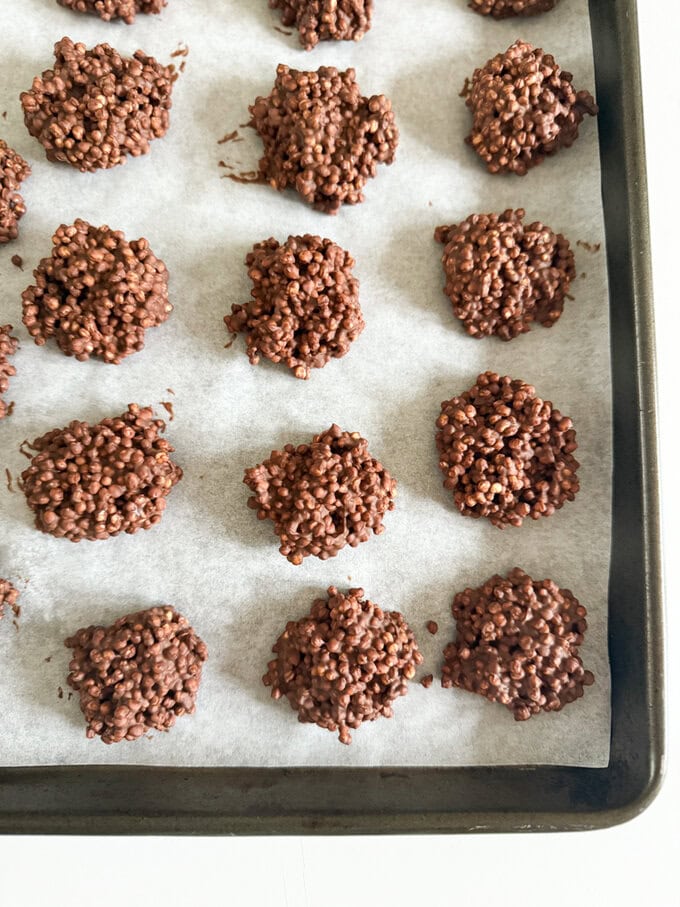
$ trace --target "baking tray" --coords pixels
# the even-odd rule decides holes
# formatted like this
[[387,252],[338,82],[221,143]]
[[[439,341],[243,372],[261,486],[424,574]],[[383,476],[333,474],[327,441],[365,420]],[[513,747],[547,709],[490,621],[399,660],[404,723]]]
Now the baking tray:
[[[287,769],[72,766],[0,769],[0,833],[149,834],[244,834],[565,831],[607,827],[634,817],[650,803],[661,784],[664,756],[663,617],[656,440],[654,334],[638,40],[635,0],[590,0],[595,63],[610,299],[614,434],[613,517],[609,599],[609,646],[612,692],[611,758],[607,769],[538,766],[368,769],[314,768]],[[579,367],[567,359],[565,367]]]

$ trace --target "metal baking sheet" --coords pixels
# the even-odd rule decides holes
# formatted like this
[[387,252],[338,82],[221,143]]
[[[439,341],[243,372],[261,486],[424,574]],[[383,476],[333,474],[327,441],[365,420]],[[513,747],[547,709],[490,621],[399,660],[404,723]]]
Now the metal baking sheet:
[[387,832],[589,828],[621,821],[641,810],[658,786],[663,749],[661,602],[655,448],[653,346],[641,113],[634,3],[592,2],[591,6],[600,115],[601,152],[611,298],[615,305],[611,339],[614,380],[614,517],[609,604],[609,630],[612,677],[612,728],[610,765],[600,769],[529,766],[479,768],[301,769],[153,769],[136,767],[3,769],[0,773],[0,831],[144,832]]

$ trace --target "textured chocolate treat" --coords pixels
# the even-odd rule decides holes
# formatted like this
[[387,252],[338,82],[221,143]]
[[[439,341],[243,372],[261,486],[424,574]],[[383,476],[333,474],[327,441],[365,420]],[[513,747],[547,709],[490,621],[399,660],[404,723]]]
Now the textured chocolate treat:
[[279,550],[293,564],[300,565],[305,557],[312,555],[324,560],[334,556],[347,545],[354,547],[369,539],[371,532],[378,535],[384,531],[382,520],[385,513],[394,509],[396,482],[382,465],[369,454],[367,441],[357,433],[343,432],[335,423],[326,431],[313,437],[311,443],[298,446],[287,444],[282,451],[274,451],[264,463],[246,470],[244,480],[254,495],[248,501],[248,506],[257,511],[258,520],[271,519],[281,542]]
[[145,329],[163,324],[172,310],[168,297],[168,274],[165,264],[152,253],[146,238],[127,242],[122,232],[113,231],[107,226],[95,227],[80,219],[72,225],[61,225],[52,238],[53,249],[50,257],[44,258],[34,272],[35,283],[23,292],[23,322],[37,345],[43,345],[53,336],[63,353],[83,361],[93,356],[111,364],[119,364],[125,357],[144,349]]
[[96,14],[103,20],[108,21],[120,19],[129,25],[133,23],[137,13],[150,14],[159,14],[167,4],[167,0],[56,0],[60,5],[78,12]]
[[469,7],[481,15],[490,16],[496,19],[502,19],[517,16],[530,16],[549,11],[555,7],[559,0],[470,0]]
[[133,534],[141,529],[148,529],[160,522],[171,490],[182,479],[182,470],[169,458],[174,449],[160,434],[165,429],[165,422],[154,418],[151,408],[130,404],[127,412],[93,425],[73,420],[66,428],[54,430],[37,439],[31,446],[35,453],[29,466],[22,474],[23,489],[29,506],[35,513],[35,525],[41,531],[76,542],[83,539],[103,540],[123,532]]
[[572,84],[572,74],[561,70],[552,56],[519,39],[506,52],[497,55],[474,72],[466,102],[473,115],[472,131],[466,140],[483,160],[491,173],[512,172],[521,176],[561,148],[571,146],[579,135],[579,126],[585,115],[597,115],[598,107],[589,91],[576,92]]
[[534,519],[551,515],[567,501],[572,501],[580,488],[576,473],[580,465],[572,454],[578,447],[572,421],[536,395],[535,387],[489,371],[479,375],[475,386],[462,394],[442,403],[437,425],[436,443],[440,458],[439,465],[445,477],[444,487],[453,493],[454,502],[463,516],[486,517],[497,527],[520,526],[526,517]]
[[17,238],[18,234],[18,222],[26,211],[24,200],[19,191],[21,184],[31,174],[31,169],[27,162],[15,151],[9,147],[4,140],[0,139],[0,245],[5,244]]
[[2,395],[9,389],[9,379],[16,374],[16,368],[11,364],[9,360],[16,352],[18,348],[18,339],[11,334],[12,326],[8,324],[0,327],[0,420],[9,415],[9,409],[7,403],[2,399]]
[[148,153],[151,140],[164,136],[168,129],[172,87],[176,76],[173,65],[165,66],[138,50],[131,59],[124,57],[108,44],[100,44],[89,50],[81,43],[76,44],[66,36],[55,45],[55,67],[34,78],[31,89],[20,95],[28,131],[42,143],[49,161],[65,162],[83,172],[110,168],[126,162],[128,154],[135,157]]
[[203,666],[208,656],[207,648],[184,617],[167,604],[123,617],[109,627],[93,626],[81,629],[65,640],[65,645],[74,650],[66,683],[80,695],[80,708],[86,720],[88,739],[99,735],[106,744],[137,739],[150,730],[167,731],[174,725],[177,718],[194,712]]
[[413,679],[423,659],[411,630],[400,612],[386,612],[369,600],[364,600],[364,589],[354,588],[344,594],[331,585],[327,598],[315,599],[309,616],[288,623],[272,650],[276,655],[263,678],[264,685],[272,687],[271,696],[276,699],[286,696],[302,723],[313,723],[339,735],[340,743],[351,744],[351,732],[364,722],[393,717],[393,701],[407,693],[408,681]]
[[252,300],[244,305],[232,305],[232,314],[224,319],[229,331],[233,333],[245,332],[248,356],[252,365],[259,364],[261,355],[275,363],[284,362],[297,378],[307,379],[313,368],[322,368],[330,359],[343,357],[365,326],[359,301],[359,283],[352,273],[354,261],[350,254],[331,241],[317,236],[290,236],[283,245],[273,238],[257,244],[246,258],[249,276],[253,283]]
[[19,617],[20,607],[18,603],[19,599],[19,592],[10,581],[0,577],[0,620],[4,617],[7,608],[11,610],[15,617]]
[[455,315],[463,322],[468,333],[477,338],[494,334],[507,341],[529,330],[532,322],[551,327],[562,314],[565,296],[576,273],[574,256],[567,239],[539,222],[524,225],[524,209],[509,209],[501,214],[473,214],[457,225],[438,227],[434,238],[445,246],[442,258],[446,279],[444,291],[451,301]]
[[354,68],[341,72],[332,67],[323,67],[311,72],[293,70],[279,64],[274,88],[268,97],[258,97],[250,109],[252,126],[263,141],[265,153],[259,164],[260,177],[280,192],[290,186],[296,189],[303,199],[317,209],[330,214],[336,214],[342,204],[357,204],[364,200],[363,189],[368,179],[375,176],[378,163],[393,163],[398,142],[398,133],[390,101],[383,95],[363,97],[356,82]]
[[321,40],[360,40],[370,28],[373,9],[373,0],[269,0],[269,6],[274,9],[281,9],[283,26],[292,26],[298,29],[301,43],[309,51]]
[[444,649],[445,663],[442,669],[442,686],[447,688],[455,686],[507,706],[519,722],[543,711],[555,711],[583,696],[584,687],[594,683],[594,675],[584,668],[579,652],[587,628],[586,611],[570,591],[561,589],[550,579],[536,581],[519,568],[514,568],[506,578],[496,574],[479,588],[469,588],[455,596],[452,608],[458,638]]

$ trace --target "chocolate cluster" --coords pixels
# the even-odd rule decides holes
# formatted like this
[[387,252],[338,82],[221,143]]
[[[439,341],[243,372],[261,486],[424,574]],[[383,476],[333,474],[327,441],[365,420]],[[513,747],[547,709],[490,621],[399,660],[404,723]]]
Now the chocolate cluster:
[[279,550],[293,565],[300,565],[305,557],[312,555],[324,560],[334,556],[347,545],[355,547],[369,539],[371,533],[380,534],[384,529],[382,520],[385,513],[393,509],[397,482],[382,465],[369,454],[367,441],[356,432],[344,432],[335,423],[326,431],[313,437],[310,443],[297,446],[289,444],[261,464],[246,470],[244,480],[252,492],[247,505],[257,511],[258,520],[271,519],[281,543]]
[[507,341],[529,330],[533,321],[549,328],[560,318],[571,281],[575,276],[575,259],[568,240],[540,222],[524,225],[525,211],[508,209],[501,214],[473,214],[457,225],[438,227],[434,238],[445,246],[442,258],[446,279],[444,291],[451,301],[455,315],[463,322],[468,333],[477,338],[494,334]]
[[470,8],[481,15],[490,16],[496,19],[502,19],[517,16],[529,16],[552,10],[559,0],[470,0],[469,4]]
[[445,477],[444,487],[453,493],[454,502],[462,515],[488,518],[496,527],[519,526],[528,517],[535,519],[551,515],[568,501],[573,501],[580,487],[576,473],[580,465],[572,455],[578,447],[572,421],[536,395],[535,388],[519,380],[489,372],[479,374],[476,384],[469,390],[443,403],[437,422],[436,443],[440,458],[439,465]]
[[184,617],[170,606],[160,606],[123,617],[109,627],[93,626],[81,629],[65,640],[65,645],[73,650],[67,681],[69,686],[79,694],[81,710],[86,720],[88,739],[98,736],[107,744],[137,739],[149,731],[168,731],[175,723],[177,718],[194,712],[203,666],[208,656],[207,648]]
[[132,24],[137,13],[152,14],[159,14],[167,4],[167,0],[56,0],[60,5],[78,12],[96,14],[103,20],[108,21],[120,19],[128,24]]
[[359,284],[352,272],[354,261],[350,254],[331,241],[317,236],[290,236],[283,245],[273,238],[256,244],[246,259],[246,265],[253,284],[252,300],[244,305],[232,305],[232,314],[224,319],[229,332],[246,334],[248,358],[253,365],[257,364],[262,356],[275,363],[284,362],[297,378],[307,379],[313,368],[322,368],[330,359],[343,357],[365,326],[359,301]]
[[35,514],[35,526],[42,531],[72,541],[107,539],[124,532],[129,534],[148,529],[160,522],[171,490],[182,479],[182,470],[169,458],[174,449],[160,434],[166,426],[162,420],[154,418],[151,408],[130,404],[126,413],[91,425],[86,422],[74,421],[64,428],[51,431],[34,441],[31,448],[36,452],[29,466],[22,474],[23,489],[29,506]]
[[457,638],[444,649],[445,663],[442,669],[442,687],[455,686],[507,706],[519,722],[543,711],[556,711],[583,696],[584,688],[594,682],[594,675],[584,668],[579,652],[587,628],[586,610],[569,590],[561,589],[550,579],[536,581],[519,568],[514,568],[506,578],[496,574],[479,588],[469,588],[455,596],[452,611],[456,622]]
[[491,173],[512,172],[521,176],[561,148],[571,146],[578,136],[580,124],[586,115],[597,115],[598,108],[591,94],[586,90],[576,92],[572,84],[572,74],[561,69],[552,56],[519,39],[504,53],[500,53],[474,72],[466,102],[473,115],[472,130],[466,140],[483,160]]
[[10,581],[0,577],[0,621],[4,616],[8,607],[16,617],[20,612],[20,607],[18,604],[19,596],[19,592]]
[[364,200],[363,189],[368,179],[374,177],[379,163],[392,164],[398,142],[398,133],[390,101],[383,94],[368,98],[361,95],[353,68],[342,72],[332,67],[323,67],[311,72],[293,70],[279,64],[274,88],[268,97],[258,97],[250,109],[252,126],[264,142],[264,155],[259,164],[260,177],[280,192],[289,187],[296,189],[303,199],[317,209],[330,214],[337,213],[342,204],[357,204]]
[[19,191],[22,182],[31,174],[31,169],[27,162],[3,140],[0,138],[0,246],[18,238],[18,222],[25,213],[27,208]]
[[321,40],[360,40],[370,28],[373,9],[373,0],[269,0],[269,7],[281,10],[283,25],[297,27],[300,37],[300,43],[308,50],[312,50]]
[[0,421],[9,414],[9,407],[2,397],[9,387],[9,379],[16,374],[16,368],[9,360],[16,352],[18,348],[18,339],[11,334],[12,329],[12,325],[8,324],[0,327]]
[[107,226],[95,227],[80,219],[72,225],[61,225],[52,238],[53,249],[50,256],[42,259],[34,274],[35,283],[23,292],[23,322],[38,346],[43,345],[53,336],[63,353],[83,361],[95,356],[110,364],[118,364],[126,357],[144,348],[145,331],[164,322],[172,310],[168,297],[168,274],[165,264],[153,254],[146,238],[127,242],[122,232],[112,230]]
[[274,700],[286,696],[302,723],[313,723],[332,732],[338,732],[340,743],[351,744],[351,732],[366,721],[393,717],[393,701],[407,693],[408,681],[414,679],[417,667],[424,661],[412,632],[401,613],[384,611],[370,600],[364,600],[364,589],[354,588],[344,594],[332,585],[328,590],[328,597],[315,600],[309,615],[297,621],[290,621],[273,647],[276,658],[269,662],[262,682],[272,688],[271,694]]
[[135,157],[148,153],[151,140],[164,136],[169,126],[172,87],[175,78],[174,67],[162,65],[139,49],[132,58],[124,57],[108,44],[100,44],[89,50],[82,44],[65,37],[55,45],[55,65],[34,79],[31,89],[21,94],[25,123],[31,135],[38,139],[45,149],[48,160],[67,163],[81,171],[97,171],[125,163],[128,155]]

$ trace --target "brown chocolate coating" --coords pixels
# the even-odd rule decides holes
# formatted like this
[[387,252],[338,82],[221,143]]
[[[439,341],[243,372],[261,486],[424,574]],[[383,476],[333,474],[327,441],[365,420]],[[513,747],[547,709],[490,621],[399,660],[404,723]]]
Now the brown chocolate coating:
[[18,339],[11,334],[12,329],[12,325],[8,324],[0,327],[0,420],[4,419],[8,414],[8,404],[2,399],[2,395],[9,389],[9,379],[16,374],[16,370],[15,366],[11,364],[9,360],[16,352],[18,348]]
[[24,199],[18,190],[23,182],[31,173],[31,169],[27,162],[3,140],[0,138],[0,246],[18,238],[18,222],[26,211]]
[[330,359],[343,357],[365,326],[359,301],[359,283],[352,273],[354,261],[350,254],[331,241],[317,236],[289,236],[283,245],[273,238],[257,244],[245,260],[253,285],[252,300],[244,305],[232,305],[232,314],[224,319],[230,333],[246,333],[248,357],[253,365],[258,364],[261,355],[275,363],[284,362],[297,378],[307,379],[313,368],[322,368]]
[[364,589],[354,588],[344,594],[331,585],[327,598],[315,599],[309,616],[288,623],[272,650],[276,655],[263,678],[264,685],[271,686],[274,700],[286,696],[302,723],[313,723],[332,732],[338,732],[340,743],[351,744],[351,730],[356,730],[363,722],[393,716],[392,703],[407,692],[408,681],[412,680],[423,659],[411,630],[400,612],[386,612],[373,602],[363,599]]
[[81,629],[64,641],[73,651],[66,683],[80,695],[80,708],[86,720],[88,739],[99,735],[106,744],[137,739],[150,730],[167,731],[174,725],[177,718],[194,712],[203,666],[208,656],[207,648],[183,616],[167,604],[123,617],[109,627],[93,626]]
[[29,506],[35,513],[35,526],[42,531],[71,541],[108,539],[123,532],[133,534],[141,529],[148,529],[160,522],[171,490],[182,479],[182,470],[169,458],[175,449],[159,434],[165,429],[165,422],[154,418],[151,408],[130,404],[126,413],[92,425],[74,420],[67,427],[51,431],[34,441],[31,446],[36,452],[29,466],[22,474],[23,489]]
[[465,590],[455,596],[452,608],[458,638],[444,649],[445,663],[442,669],[442,686],[448,688],[453,686],[482,695],[491,701],[505,705],[519,722],[543,711],[555,711],[583,696],[584,688],[594,682],[594,675],[585,669],[578,652],[587,628],[586,610],[569,590],[561,589],[550,579],[536,581],[519,568],[514,568],[506,578],[496,574],[479,588]]
[[490,16],[496,19],[501,19],[518,16],[530,16],[552,10],[557,4],[558,0],[470,0],[469,4],[470,8],[481,15]]
[[164,322],[172,310],[168,297],[168,274],[165,264],[152,253],[146,238],[127,242],[122,232],[112,230],[107,226],[95,227],[80,219],[72,225],[61,225],[52,238],[53,248],[50,257],[42,259],[34,274],[35,283],[23,292],[23,322],[38,345],[43,345],[53,336],[64,353],[83,361],[93,356],[111,364],[118,364],[126,357],[144,348],[145,331]]
[[104,21],[121,20],[128,24],[132,24],[137,13],[150,14],[159,14],[167,4],[167,0],[56,0],[61,5],[77,12],[97,14]]
[[466,140],[483,160],[491,173],[511,172],[522,175],[562,148],[571,146],[579,135],[579,126],[585,115],[597,115],[598,107],[589,91],[575,91],[572,84],[572,74],[562,70],[552,56],[519,39],[504,53],[500,53],[474,72],[466,102],[473,115],[472,129]]
[[292,26],[298,29],[301,43],[307,50],[312,50],[321,40],[360,40],[370,28],[373,9],[373,0],[269,0],[269,6],[274,9],[281,9],[283,26]]
[[0,577],[0,621],[4,616],[8,607],[17,617],[21,609],[18,604],[19,598],[19,592],[10,581]]
[[536,395],[535,387],[489,371],[479,375],[475,386],[462,394],[442,403],[441,414],[437,420],[436,443],[440,458],[439,466],[445,476],[444,487],[452,492],[456,506],[463,515],[488,518],[496,527],[520,526],[527,517],[534,519],[551,515],[568,501],[573,501],[580,487],[576,473],[580,465],[572,454],[578,447],[572,421]]
[[382,520],[385,513],[394,508],[396,482],[382,465],[369,454],[367,441],[357,433],[343,432],[335,423],[326,431],[313,437],[311,443],[297,446],[288,443],[282,451],[273,451],[269,459],[245,472],[244,481],[253,493],[247,505],[257,511],[258,520],[271,519],[281,542],[279,552],[295,565],[300,565],[305,557],[312,555],[324,560],[335,556],[347,545],[354,547],[369,539],[371,532],[378,535],[384,531]]
[[446,280],[444,291],[451,301],[455,315],[463,322],[468,333],[477,339],[493,334],[507,341],[529,330],[533,321],[549,328],[558,320],[563,310],[565,297],[576,274],[574,256],[567,239],[539,222],[524,225],[524,209],[509,209],[501,214],[473,214],[457,225],[438,227],[434,238],[445,246],[442,259]]
[[363,189],[368,179],[374,177],[379,163],[392,164],[399,137],[390,101],[383,95],[362,97],[352,68],[342,72],[332,67],[323,67],[311,72],[293,70],[279,64],[274,88],[268,97],[259,97],[249,109],[252,117],[250,123],[264,143],[264,155],[259,164],[260,177],[280,192],[290,186],[296,189],[303,199],[317,209],[330,214],[336,213],[343,204],[358,204],[364,200]]
[[37,138],[45,149],[48,160],[67,163],[83,172],[110,168],[125,163],[128,155],[135,157],[148,153],[151,140],[164,136],[168,129],[172,89],[175,75],[173,66],[163,66],[139,50],[130,58],[123,57],[108,44],[100,44],[89,50],[81,43],[76,44],[67,36],[55,45],[55,67],[34,78],[32,87],[21,95],[25,122],[30,134]]

